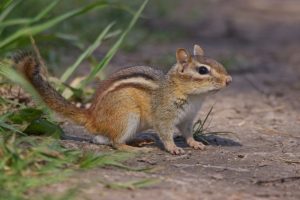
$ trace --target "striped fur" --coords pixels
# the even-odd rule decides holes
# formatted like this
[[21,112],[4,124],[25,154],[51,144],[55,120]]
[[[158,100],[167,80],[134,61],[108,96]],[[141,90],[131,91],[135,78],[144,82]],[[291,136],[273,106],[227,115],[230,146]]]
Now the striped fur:
[[[101,135],[101,137],[96,138],[94,142],[105,144],[110,143],[117,148],[128,149],[124,143],[128,142],[139,131],[152,128],[157,132],[167,151],[173,154],[180,154],[185,151],[175,145],[173,139],[173,134],[177,126],[181,130],[183,135],[187,139],[187,144],[195,149],[203,149],[203,145],[193,139],[192,130],[193,121],[197,114],[201,106],[205,94],[222,89],[228,85],[232,79],[221,64],[214,60],[204,56],[204,52],[199,45],[194,47],[195,55],[191,55],[184,49],[179,49],[176,53],[177,62],[169,71],[166,75],[159,71],[149,67],[141,66],[126,68],[114,73],[106,80],[100,82],[89,109],[85,109],[78,108],[66,100],[45,81],[41,75],[41,69],[39,61],[30,53],[19,53],[13,58],[16,65],[37,90],[47,105],[54,110],[71,119],[85,126],[93,134]],[[197,71],[201,67],[206,67],[209,71],[204,74]]]
[[122,88],[129,87],[138,88],[144,90],[154,90],[158,88],[160,86],[152,80],[146,79],[143,77],[138,76],[136,77],[131,77],[127,79],[117,79],[119,80],[109,82],[109,85],[104,85],[107,86],[102,88],[101,85],[98,89],[97,97],[96,101],[98,102],[100,101],[102,97],[106,96],[107,94],[118,90]]
[[116,91],[123,88],[128,88],[132,87],[138,89],[149,91],[156,90],[159,86],[159,82],[162,78],[164,75],[161,71],[155,70],[151,68],[142,66],[135,66],[137,67],[132,67],[126,68],[112,74],[107,80],[101,81],[98,87],[92,102],[92,107],[95,107],[100,101],[101,103],[101,99],[109,93]]

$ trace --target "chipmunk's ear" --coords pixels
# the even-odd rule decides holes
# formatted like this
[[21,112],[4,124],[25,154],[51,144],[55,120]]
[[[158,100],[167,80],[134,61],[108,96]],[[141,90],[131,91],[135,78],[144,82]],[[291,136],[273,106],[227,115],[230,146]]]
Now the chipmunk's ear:
[[183,48],[179,48],[178,50],[177,48],[176,55],[177,62],[183,64],[183,63],[187,63],[189,61],[190,57],[189,53]]
[[195,44],[194,47],[194,55],[197,56],[204,56],[204,51],[199,45]]
[[180,63],[177,66],[177,70],[180,72],[184,72],[187,67],[188,67],[189,63],[191,60],[192,59],[190,55],[187,50],[183,48],[179,48],[178,50],[177,48],[176,55],[177,63]]

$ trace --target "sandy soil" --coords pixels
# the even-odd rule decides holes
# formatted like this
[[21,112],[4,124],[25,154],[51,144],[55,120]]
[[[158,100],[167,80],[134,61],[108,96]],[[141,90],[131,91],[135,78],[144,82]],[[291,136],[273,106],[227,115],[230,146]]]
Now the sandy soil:
[[[288,1],[282,6],[279,1],[272,1],[263,0],[245,5],[239,4],[235,1],[230,1],[232,6],[224,6],[222,1],[214,1],[206,6],[205,14],[212,10],[221,13],[216,19],[207,17],[197,24],[188,24],[187,31],[194,33],[187,37],[163,44],[143,44],[135,53],[119,53],[110,65],[114,67],[135,64],[143,64],[143,59],[147,59],[154,66],[167,55],[172,55],[177,47],[187,47],[191,48],[194,43],[199,43],[206,49],[207,55],[218,58],[231,57],[229,70],[233,77],[233,83],[229,88],[207,99],[204,109],[199,114],[203,117],[211,106],[214,105],[211,123],[209,127],[209,131],[230,131],[234,134],[211,136],[206,139],[211,143],[204,152],[186,148],[187,154],[180,156],[173,156],[159,149],[159,144],[151,146],[152,152],[140,155],[126,162],[129,166],[140,167],[149,167],[153,169],[147,172],[127,171],[110,167],[79,172],[67,181],[48,187],[47,192],[60,193],[76,185],[80,188],[77,195],[77,199],[175,199],[294,199],[300,199],[300,82],[299,51],[299,19],[300,4],[296,1]],[[161,182],[146,188],[131,190],[122,189],[116,190],[105,188],[101,181],[116,182],[140,180],[145,178],[156,178]],[[112,151],[109,147],[90,144],[85,142],[63,141],[65,145],[75,148],[90,149],[101,151]],[[65,128],[69,134],[77,134],[83,132],[76,127],[66,124]],[[207,24],[208,19],[210,24],[217,23],[225,25],[222,27],[213,24],[203,32],[201,31]],[[186,146],[181,137],[176,139],[178,146]],[[169,24],[163,20],[160,24],[155,24],[153,28],[162,28],[162,23]],[[223,5],[222,9],[215,6]],[[152,133],[150,137],[155,138]],[[226,26],[224,21],[228,22]]]

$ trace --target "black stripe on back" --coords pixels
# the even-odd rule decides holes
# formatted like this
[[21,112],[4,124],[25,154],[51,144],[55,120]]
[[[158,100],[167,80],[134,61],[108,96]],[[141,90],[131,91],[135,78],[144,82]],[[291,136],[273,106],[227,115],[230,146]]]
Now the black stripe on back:
[[144,73],[137,72],[137,73],[128,74],[128,75],[125,74],[120,76],[115,79],[116,80],[120,80],[134,78],[143,78],[147,80],[151,80],[154,81],[155,79],[151,76]]

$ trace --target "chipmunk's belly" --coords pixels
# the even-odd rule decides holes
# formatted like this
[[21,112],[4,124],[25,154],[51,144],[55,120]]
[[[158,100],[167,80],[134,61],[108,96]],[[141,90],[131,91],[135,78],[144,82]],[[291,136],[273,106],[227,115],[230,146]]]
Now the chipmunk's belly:
[[201,107],[204,100],[204,97],[202,96],[193,96],[188,99],[186,104],[183,105],[181,109],[180,107],[178,110],[177,124],[183,121],[190,120],[194,120],[195,117],[199,111]]

